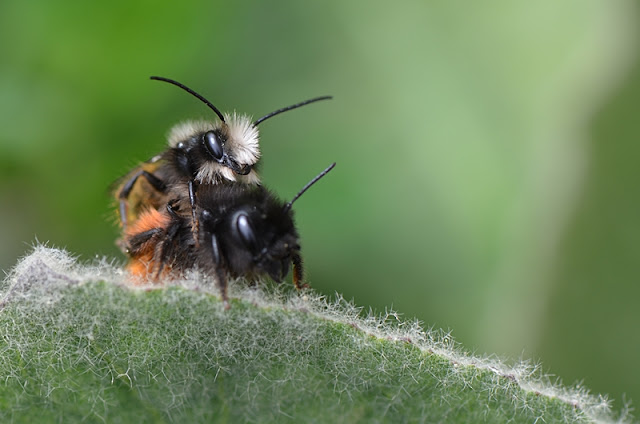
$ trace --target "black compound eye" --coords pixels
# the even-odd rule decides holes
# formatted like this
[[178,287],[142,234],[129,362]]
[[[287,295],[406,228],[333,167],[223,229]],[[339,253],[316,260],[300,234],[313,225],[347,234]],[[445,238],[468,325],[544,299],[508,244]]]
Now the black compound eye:
[[206,148],[213,158],[219,161],[222,159],[224,152],[221,140],[213,131],[209,131],[204,134],[204,144]]
[[249,218],[246,214],[240,213],[236,219],[236,227],[242,241],[250,250],[255,251],[257,248],[257,242],[255,232],[250,223]]

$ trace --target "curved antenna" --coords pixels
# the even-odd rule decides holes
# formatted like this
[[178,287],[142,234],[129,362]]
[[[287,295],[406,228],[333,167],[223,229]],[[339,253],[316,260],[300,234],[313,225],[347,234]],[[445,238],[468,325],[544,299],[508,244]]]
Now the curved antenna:
[[171,79],[162,77],[155,76],[151,76],[150,79],[155,80],[166,82],[174,85],[186,91],[200,100],[204,103],[215,112],[222,122],[226,122],[222,114],[214,105],[201,95],[197,93],[183,84]]
[[256,126],[265,120],[270,118],[281,113],[301,107],[308,104],[323,100],[332,99],[332,96],[323,96],[314,98],[292,105],[279,109],[268,114],[256,120],[253,124],[253,126]]
[[284,210],[285,214],[291,208],[293,203],[303,194],[314,184],[323,177],[335,167],[336,163],[335,162],[329,166],[305,185],[294,197],[294,198],[285,205]]

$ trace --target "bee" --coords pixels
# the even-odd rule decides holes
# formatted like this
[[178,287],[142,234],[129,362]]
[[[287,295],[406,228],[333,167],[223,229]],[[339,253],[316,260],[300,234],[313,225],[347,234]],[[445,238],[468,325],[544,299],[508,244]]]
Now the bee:
[[198,244],[192,238],[190,213],[183,213],[184,199],[171,199],[163,210],[149,209],[125,232],[125,240],[131,258],[128,267],[130,273],[143,279],[157,280],[162,276],[179,274],[196,267],[208,275],[215,276],[224,304],[228,308],[227,278],[243,277],[250,281],[256,281],[265,274],[280,283],[293,267],[293,284],[299,290],[303,288],[303,266],[298,232],[294,223],[292,205],[307,190],[320,179],[333,169],[335,162],[310,181],[288,202],[283,202],[264,186],[252,186],[228,183],[200,185],[196,208],[199,221]]
[[120,180],[114,191],[115,200],[119,205],[120,223],[125,233],[127,226],[139,219],[145,210],[162,208],[169,200],[183,196],[188,197],[192,216],[192,231],[196,237],[198,223],[195,209],[198,186],[202,184],[218,184],[224,182],[230,182],[251,185],[259,185],[260,179],[254,168],[260,157],[258,125],[273,116],[322,100],[330,99],[331,95],[314,98],[276,110],[252,122],[250,116],[235,114],[224,114],[203,96],[177,81],[162,77],[152,76],[151,79],[166,82],[174,85],[194,96],[207,105],[218,116],[214,122],[190,121],[179,124],[172,128],[168,137],[168,149],[145,162],[131,171]]

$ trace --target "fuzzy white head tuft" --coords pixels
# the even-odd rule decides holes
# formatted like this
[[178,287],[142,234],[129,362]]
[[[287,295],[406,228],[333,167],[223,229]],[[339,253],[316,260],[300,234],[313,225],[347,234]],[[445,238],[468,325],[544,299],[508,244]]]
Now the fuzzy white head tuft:
[[232,114],[224,114],[228,129],[228,139],[224,149],[240,164],[254,165],[260,159],[259,138],[259,132],[257,127],[253,125],[251,117],[244,115],[239,115],[235,112]]
[[168,143],[170,147],[176,147],[178,143],[188,140],[197,134],[200,134],[220,127],[220,122],[213,123],[202,120],[200,121],[187,121],[177,124],[171,128],[168,137]]
[[[233,114],[224,114],[226,124],[221,127],[226,136],[226,142],[224,146],[226,153],[230,156],[240,165],[255,165],[260,158],[259,141],[259,133],[257,128],[253,126],[251,118],[246,115],[239,115],[234,112]],[[214,162],[210,162],[201,166],[195,179],[202,183],[215,183],[225,179],[231,181],[249,184],[257,184],[261,181],[253,168],[250,173],[246,175],[239,175],[227,167]]]
[[226,166],[213,162],[209,162],[201,166],[196,176],[196,180],[200,183],[215,184],[220,182],[226,179],[233,182],[237,182],[245,184],[257,184],[260,182],[260,178],[253,168],[248,175],[239,175]]

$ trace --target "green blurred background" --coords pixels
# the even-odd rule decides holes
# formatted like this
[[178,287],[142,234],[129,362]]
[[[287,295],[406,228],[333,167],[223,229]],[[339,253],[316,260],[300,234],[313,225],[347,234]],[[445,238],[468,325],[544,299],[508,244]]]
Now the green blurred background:
[[107,187],[138,162],[164,149],[166,131],[181,119],[213,116],[205,106],[175,87],[147,80],[151,74],[175,78],[202,93],[222,110],[238,110],[256,116],[316,95],[331,94],[336,98],[279,116],[261,125],[264,182],[286,199],[333,160],[337,169],[295,204],[310,281],[315,289],[332,297],[335,291],[376,312],[391,307],[430,326],[447,329],[469,350],[537,361],[567,384],[581,381],[592,391],[611,394],[619,408],[628,398],[640,403],[640,218],[640,124],[639,3],[625,0],[509,1],[372,1],[276,2],[108,2],[2,0],[0,8],[0,268],[7,270],[38,240],[70,250],[86,260],[103,255],[123,261],[113,242],[117,234]]

